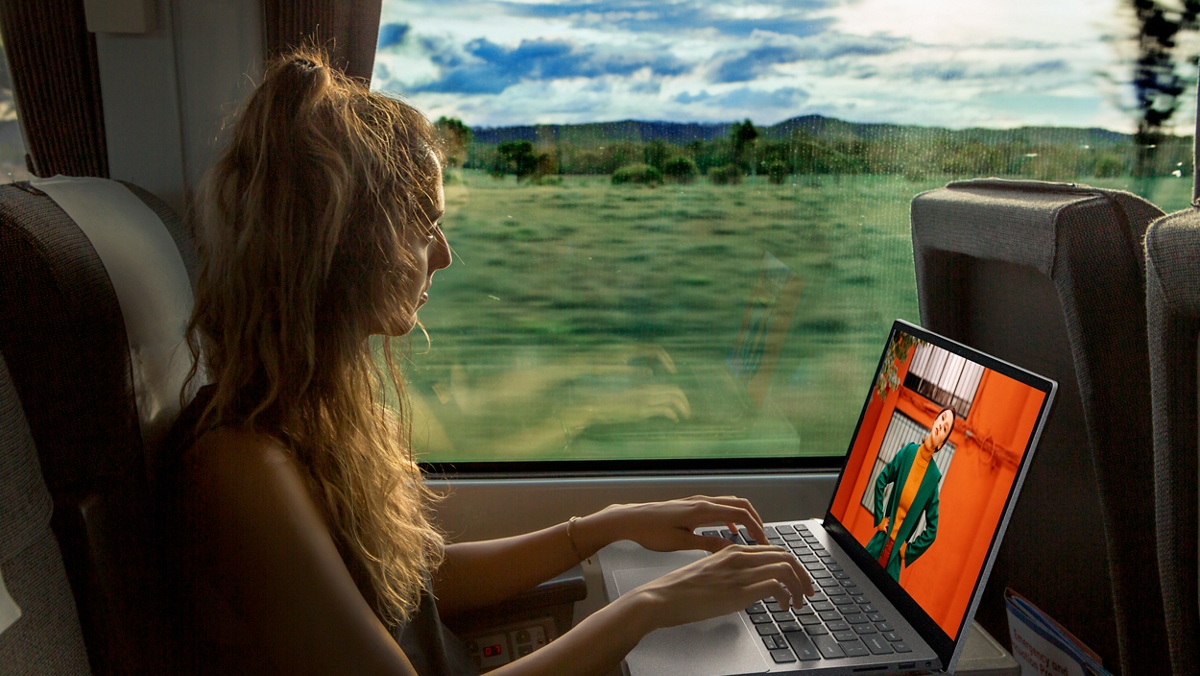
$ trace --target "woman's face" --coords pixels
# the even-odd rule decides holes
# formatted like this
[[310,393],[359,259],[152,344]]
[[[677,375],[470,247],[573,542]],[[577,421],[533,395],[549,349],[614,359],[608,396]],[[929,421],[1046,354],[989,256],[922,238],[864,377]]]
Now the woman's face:
[[929,434],[929,445],[935,451],[940,449],[950,434],[954,421],[954,412],[947,410],[941,413],[935,420]]
[[428,220],[406,228],[403,243],[404,251],[397,252],[400,265],[407,272],[401,279],[399,293],[402,306],[393,311],[391,321],[380,333],[394,336],[405,335],[415,327],[417,311],[429,298],[428,292],[435,272],[449,266],[452,260],[450,248],[439,222],[445,210],[444,193],[439,176],[437,183],[435,204],[428,216]]

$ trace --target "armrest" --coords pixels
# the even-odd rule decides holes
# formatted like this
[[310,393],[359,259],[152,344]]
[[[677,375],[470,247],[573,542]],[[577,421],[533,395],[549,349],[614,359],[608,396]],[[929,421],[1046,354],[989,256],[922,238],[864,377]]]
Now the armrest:
[[587,591],[582,566],[577,565],[562,574],[512,598],[503,603],[450,617],[443,618],[444,623],[456,634],[463,637],[478,634],[485,631],[531,619],[548,617],[553,619],[556,635],[560,635],[571,628],[573,621],[573,604],[587,597]]

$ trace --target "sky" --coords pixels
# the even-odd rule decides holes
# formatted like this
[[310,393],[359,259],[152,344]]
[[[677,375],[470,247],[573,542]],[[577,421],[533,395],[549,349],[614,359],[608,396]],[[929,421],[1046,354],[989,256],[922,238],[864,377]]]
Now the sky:
[[[384,0],[373,87],[403,95],[432,117],[455,116],[471,126],[597,122],[629,119],[689,122],[725,122],[748,119],[763,127],[799,115],[818,114],[856,122],[882,122],[955,128],[1041,126],[1100,127],[1127,132],[1135,127],[1132,90],[1128,84],[1134,24],[1123,0],[764,0],[753,2],[702,0]],[[1194,93],[1173,120],[1183,134],[1194,124]]]

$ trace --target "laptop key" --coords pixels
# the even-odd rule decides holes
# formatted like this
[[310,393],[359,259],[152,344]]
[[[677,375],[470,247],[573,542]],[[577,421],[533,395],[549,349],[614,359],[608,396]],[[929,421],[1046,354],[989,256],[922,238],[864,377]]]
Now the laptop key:
[[887,632],[883,633],[883,637],[890,642],[897,642],[902,641],[901,637],[894,632]]
[[833,598],[831,602],[836,605],[840,606],[853,604],[852,598],[848,596],[839,596]]
[[750,616],[751,622],[756,625],[763,624],[770,624],[772,620],[771,616],[766,614],[755,614]]
[[868,621],[866,617],[860,614],[845,614],[845,619],[848,623],[853,624],[862,624]]
[[758,544],[757,541],[752,538],[745,527],[739,527],[738,533],[740,536],[746,543],[751,545]]
[[832,578],[826,579],[818,579],[814,580],[815,583],[823,588],[834,587],[838,586],[838,581]]
[[798,617],[799,622],[801,625],[810,626],[818,625],[822,624],[822,620],[815,615],[803,615]]
[[856,600],[855,603],[859,603],[861,607],[862,613],[877,613],[878,611],[872,604],[860,602]]
[[861,624],[859,625],[854,625],[854,630],[857,634],[862,635],[875,634],[877,633],[875,628],[868,624]]
[[786,646],[786,643],[780,635],[769,635],[761,637],[764,644],[769,650],[774,650]]
[[777,622],[781,622],[790,621],[794,619],[792,613],[784,611],[782,612],[772,613],[772,618]]
[[870,621],[875,622],[881,623],[886,622],[885,618],[881,614],[864,611],[867,612],[867,616]]
[[894,631],[890,624],[886,623],[877,623],[876,626],[877,630],[885,633]]
[[786,622],[781,622],[777,625],[782,632],[797,631],[802,631],[802,627],[801,624],[795,621],[790,621]]
[[848,657],[858,657],[870,655],[868,648],[859,641],[840,644]]
[[815,610],[823,612],[828,611],[834,610],[834,603],[827,601],[823,601],[821,602],[815,602],[809,605]]
[[893,642],[892,641],[891,646],[896,652],[901,653],[906,653],[911,652],[911,648],[903,641]]
[[[857,592],[852,595],[855,603],[862,605],[869,604],[870,602],[868,598],[859,592]],[[863,611],[866,612],[874,612],[872,611]]]
[[774,624],[760,624],[755,626],[759,636],[775,635],[781,633]]
[[811,571],[811,577],[814,579],[832,578],[835,576],[833,574],[822,568],[820,569],[816,569]]
[[796,658],[786,648],[778,650],[771,650],[770,653],[775,663],[787,663],[796,662]]
[[798,658],[803,661],[816,660],[820,658],[820,653],[810,637],[805,632],[785,632],[784,637],[795,652]]
[[830,597],[840,596],[844,596],[848,593],[843,589],[839,587],[833,588],[823,589],[819,591]]
[[850,630],[850,626],[847,623],[838,621],[840,622],[831,622],[827,625],[830,630],[835,632],[838,631],[846,631]]
[[825,611],[823,612],[819,612],[818,614],[821,619],[827,622],[837,621],[843,618],[838,612],[834,611]]
[[840,642],[856,640],[858,636],[854,631],[839,631],[837,632],[832,632],[833,637]]
[[891,644],[878,635],[865,637],[863,640],[872,654],[879,655],[884,655],[893,653],[894,651]]
[[811,636],[817,636],[826,635],[830,633],[828,629],[824,626],[820,625],[813,625],[805,627],[805,632]]
[[846,653],[838,642],[831,636],[818,636],[813,638],[813,642],[816,646],[822,656],[827,659],[835,659],[845,657]]
[[746,609],[747,614],[758,614],[767,612],[765,607],[761,601],[757,601]]

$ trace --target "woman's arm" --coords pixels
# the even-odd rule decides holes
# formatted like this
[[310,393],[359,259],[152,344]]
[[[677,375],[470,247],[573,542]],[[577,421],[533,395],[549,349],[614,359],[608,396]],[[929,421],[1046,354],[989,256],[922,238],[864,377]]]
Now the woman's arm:
[[440,614],[449,616],[503,601],[563,572],[612,542],[627,538],[657,552],[691,549],[716,551],[730,545],[726,539],[694,535],[694,529],[703,525],[718,524],[743,525],[758,542],[766,542],[761,520],[748,501],[741,498],[694,496],[686,499],[665,502],[611,506],[594,514],[527,534],[494,540],[448,545],[444,562],[435,575],[435,591]]
[[655,629],[675,626],[739,611],[756,601],[772,597],[785,605],[813,593],[811,582],[794,556],[784,549],[775,547],[731,545],[718,552],[629,592],[585,619],[578,625],[541,649],[493,672],[499,676],[554,675],[568,673],[576,676],[609,674],[643,637]]

